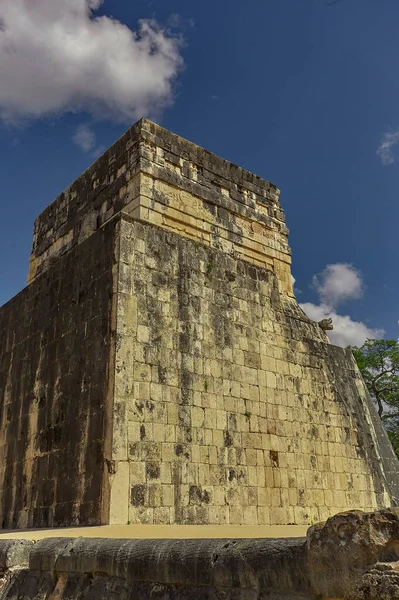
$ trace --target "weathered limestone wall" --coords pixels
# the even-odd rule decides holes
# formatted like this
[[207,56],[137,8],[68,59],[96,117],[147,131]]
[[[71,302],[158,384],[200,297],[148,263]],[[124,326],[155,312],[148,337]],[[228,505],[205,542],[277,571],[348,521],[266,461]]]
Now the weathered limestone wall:
[[122,217],[119,224],[119,267],[116,329],[117,339],[114,409],[113,456],[116,471],[111,488],[111,522],[243,524],[302,524],[322,520],[337,512],[358,507],[369,509],[391,505],[397,490],[397,462],[349,352],[329,345],[325,332],[305,316],[294,300],[280,294],[275,273],[181,236]]
[[122,137],[37,218],[28,281],[32,281],[36,275],[46,270],[51,262],[85,239],[121,210],[135,218],[155,224],[229,253],[233,252],[253,263],[273,270],[277,273],[281,292],[292,296],[292,285],[290,273],[291,253],[287,240],[288,230],[285,224],[285,215],[279,203],[279,190],[272,184],[218,157],[143,118]]
[[103,476],[103,455],[105,440],[104,419],[108,380],[110,344],[110,311],[112,295],[112,266],[114,258],[114,228],[108,226],[77,248],[73,249],[8,303],[0,308],[0,524],[2,528],[53,526],[82,523],[99,523]]
[[350,353],[330,345],[324,331],[302,313],[292,294],[288,233],[275,186],[142,119],[36,219],[28,288],[0,309],[0,519],[4,527],[107,523],[301,524],[321,520],[336,512],[350,508],[370,509],[395,504],[399,498],[399,467]]

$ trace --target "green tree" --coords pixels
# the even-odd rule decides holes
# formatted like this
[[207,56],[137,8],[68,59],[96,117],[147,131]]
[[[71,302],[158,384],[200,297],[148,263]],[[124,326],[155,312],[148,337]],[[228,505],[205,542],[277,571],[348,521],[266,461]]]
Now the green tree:
[[378,409],[378,413],[384,424],[394,449],[399,458],[399,343],[394,340],[379,340],[367,339],[362,347],[351,347],[354,356],[370,394]]

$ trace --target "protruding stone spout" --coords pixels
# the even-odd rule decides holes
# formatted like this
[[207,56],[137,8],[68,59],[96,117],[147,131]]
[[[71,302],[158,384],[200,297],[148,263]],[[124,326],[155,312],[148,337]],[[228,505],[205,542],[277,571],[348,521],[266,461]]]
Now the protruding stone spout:
[[322,320],[318,323],[322,330],[323,329],[325,331],[329,330],[333,330],[333,323],[331,318],[327,318]]

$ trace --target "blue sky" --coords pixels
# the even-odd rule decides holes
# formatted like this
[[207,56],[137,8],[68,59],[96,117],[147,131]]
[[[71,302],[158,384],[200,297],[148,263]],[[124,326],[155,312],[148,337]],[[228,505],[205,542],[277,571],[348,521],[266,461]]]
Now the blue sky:
[[[342,0],[329,6],[324,0],[229,0],[193,2],[154,0],[39,0],[0,0],[0,205],[0,305],[24,288],[35,217],[105,149],[140,116],[152,116],[162,125],[275,183],[281,190],[281,200],[289,224],[297,298],[314,319],[331,313],[336,324],[335,343],[360,343],[369,334],[398,338],[399,296],[396,235],[399,219],[399,79],[397,75],[399,5],[396,0]],[[133,37],[129,29],[137,32],[141,26],[141,36]]]

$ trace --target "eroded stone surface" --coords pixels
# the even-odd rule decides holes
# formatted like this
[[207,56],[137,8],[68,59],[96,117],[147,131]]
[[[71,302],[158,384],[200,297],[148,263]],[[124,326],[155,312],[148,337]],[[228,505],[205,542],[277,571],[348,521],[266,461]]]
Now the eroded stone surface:
[[314,591],[325,597],[349,600],[390,600],[399,598],[399,509],[388,509],[373,513],[354,511],[333,516],[325,523],[317,524],[308,530],[307,543],[310,577]]
[[36,219],[28,282],[44,271],[59,257],[91,235],[102,225],[115,215],[122,211],[137,219],[148,222],[228,253],[234,253],[255,264],[274,270],[278,275],[278,283],[282,292],[292,296],[292,282],[290,274],[291,254],[287,239],[288,230],[285,224],[285,215],[279,203],[279,191],[276,186],[218,157],[143,118],[127,132],[89,169]]
[[395,504],[399,496],[399,465],[350,352],[330,345],[324,329],[306,317],[293,297],[287,230],[277,187],[143,119],[133,127],[64,193],[36,219],[29,287],[0,309],[0,523],[4,528],[105,523],[212,524],[306,524],[327,518],[338,511],[359,507],[369,510]]
[[[339,514],[309,529],[307,539],[233,539],[171,540],[61,539],[43,540],[31,545],[17,541],[0,541],[0,563],[4,565],[0,578],[0,600],[41,599],[56,600],[138,600],[144,598],[170,600],[399,600],[399,582],[397,566],[399,558],[399,509],[367,513],[356,511]],[[6,559],[12,555],[11,562]]]
[[110,346],[110,320],[112,293],[112,268],[114,257],[114,230],[112,226],[102,230],[68,253],[38,279],[0,309],[0,528],[11,528],[95,524],[101,523],[101,492],[104,472],[105,422]]
[[[304,315],[294,300],[280,294],[275,273],[171,232],[123,217],[119,226],[120,267],[118,272],[116,334],[118,341],[116,353],[113,446],[118,485],[116,493],[111,489],[111,510],[116,522],[122,513],[131,523],[278,524],[316,522],[344,509],[360,507],[369,510],[391,504],[394,491],[386,481],[390,467],[394,482],[396,460],[383,430],[377,430],[378,422],[350,352],[330,345],[323,330]],[[380,458],[387,456],[386,473]]]
[[0,591],[0,600],[19,600],[24,597],[33,600],[108,600],[140,600],[146,598],[165,600],[289,600],[316,600],[311,588],[307,571],[305,539],[270,540],[148,540],[58,539],[38,541],[32,549],[29,567],[6,573]]

